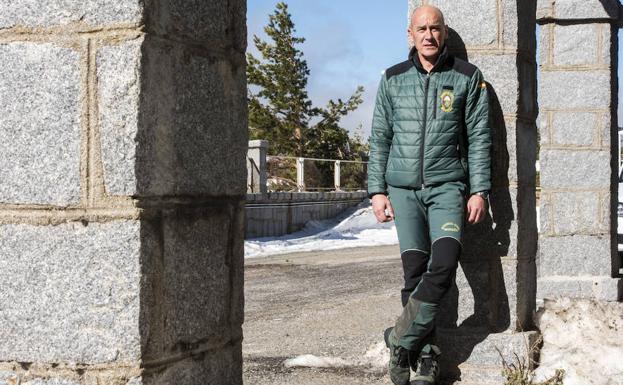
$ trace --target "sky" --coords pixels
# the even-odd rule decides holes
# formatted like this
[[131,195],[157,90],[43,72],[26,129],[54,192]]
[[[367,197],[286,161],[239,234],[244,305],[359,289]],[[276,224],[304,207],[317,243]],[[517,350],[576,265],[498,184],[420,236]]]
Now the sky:
[[[324,106],[329,99],[348,99],[359,85],[364,86],[363,104],[340,122],[342,126],[355,133],[360,125],[360,134],[366,138],[369,134],[375,94],[383,70],[406,59],[408,54],[406,38],[407,14],[407,0],[290,0],[286,1],[296,29],[295,35],[308,39],[298,48],[303,51],[310,70],[308,89],[311,100],[318,106]],[[248,0],[247,22],[248,26],[248,52],[260,57],[252,42],[254,34],[265,39],[263,28],[268,23],[268,15],[274,11],[277,0]],[[619,103],[619,126],[623,126],[623,103]],[[619,79],[623,78],[623,65],[618,68]],[[620,86],[619,100],[623,101],[623,97]],[[622,58],[619,55],[619,62],[623,64]]]
[[[303,51],[310,70],[308,88],[309,96],[316,106],[324,106],[329,99],[348,99],[359,85],[364,86],[363,104],[355,111],[341,121],[342,126],[354,133],[359,125],[363,125],[363,136],[368,137],[377,87],[383,70],[406,59],[408,54],[406,36],[407,14],[407,0],[290,0],[286,2],[297,30],[294,35],[308,39],[298,48]],[[263,27],[268,23],[268,15],[274,11],[276,0],[248,0],[247,22],[248,26],[248,51],[258,57],[257,52],[252,42],[254,34],[264,39]]]

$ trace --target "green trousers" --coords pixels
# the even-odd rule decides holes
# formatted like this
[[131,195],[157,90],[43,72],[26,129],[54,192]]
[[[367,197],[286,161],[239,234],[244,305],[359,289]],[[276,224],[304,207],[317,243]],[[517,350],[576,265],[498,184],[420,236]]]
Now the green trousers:
[[399,340],[399,344],[408,350],[429,352],[434,341],[435,318],[439,308],[439,304],[454,280],[461,249],[461,239],[464,223],[465,209],[466,185],[461,182],[448,182],[418,190],[388,187],[389,198],[394,210],[396,227],[399,240],[405,280],[405,287],[403,291],[403,311],[396,323],[394,330],[395,335]]

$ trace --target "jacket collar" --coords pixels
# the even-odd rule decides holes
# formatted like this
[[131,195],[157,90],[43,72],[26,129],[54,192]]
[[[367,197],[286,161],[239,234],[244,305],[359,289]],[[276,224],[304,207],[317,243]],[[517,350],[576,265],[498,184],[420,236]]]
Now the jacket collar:
[[[447,62],[450,57],[448,50],[447,45],[444,45],[439,55],[435,64],[430,72],[434,72],[443,66]],[[417,69],[421,72],[428,73],[424,68],[421,63],[418,55],[415,46],[409,51],[409,60],[411,60]]]

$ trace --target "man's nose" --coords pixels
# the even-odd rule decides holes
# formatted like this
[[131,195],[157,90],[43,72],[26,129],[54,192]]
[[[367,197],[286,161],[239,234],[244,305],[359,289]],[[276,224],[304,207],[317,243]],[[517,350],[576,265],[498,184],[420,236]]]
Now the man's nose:
[[433,38],[433,35],[431,30],[430,29],[426,29],[425,32],[425,39],[429,39],[429,40]]

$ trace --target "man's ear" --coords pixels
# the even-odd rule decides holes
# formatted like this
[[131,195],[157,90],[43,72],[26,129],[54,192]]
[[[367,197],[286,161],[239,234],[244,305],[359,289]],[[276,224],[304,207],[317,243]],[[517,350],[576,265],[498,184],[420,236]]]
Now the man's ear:
[[407,33],[407,40],[409,48],[411,48],[416,45],[412,35],[410,26],[409,28],[408,26]]

